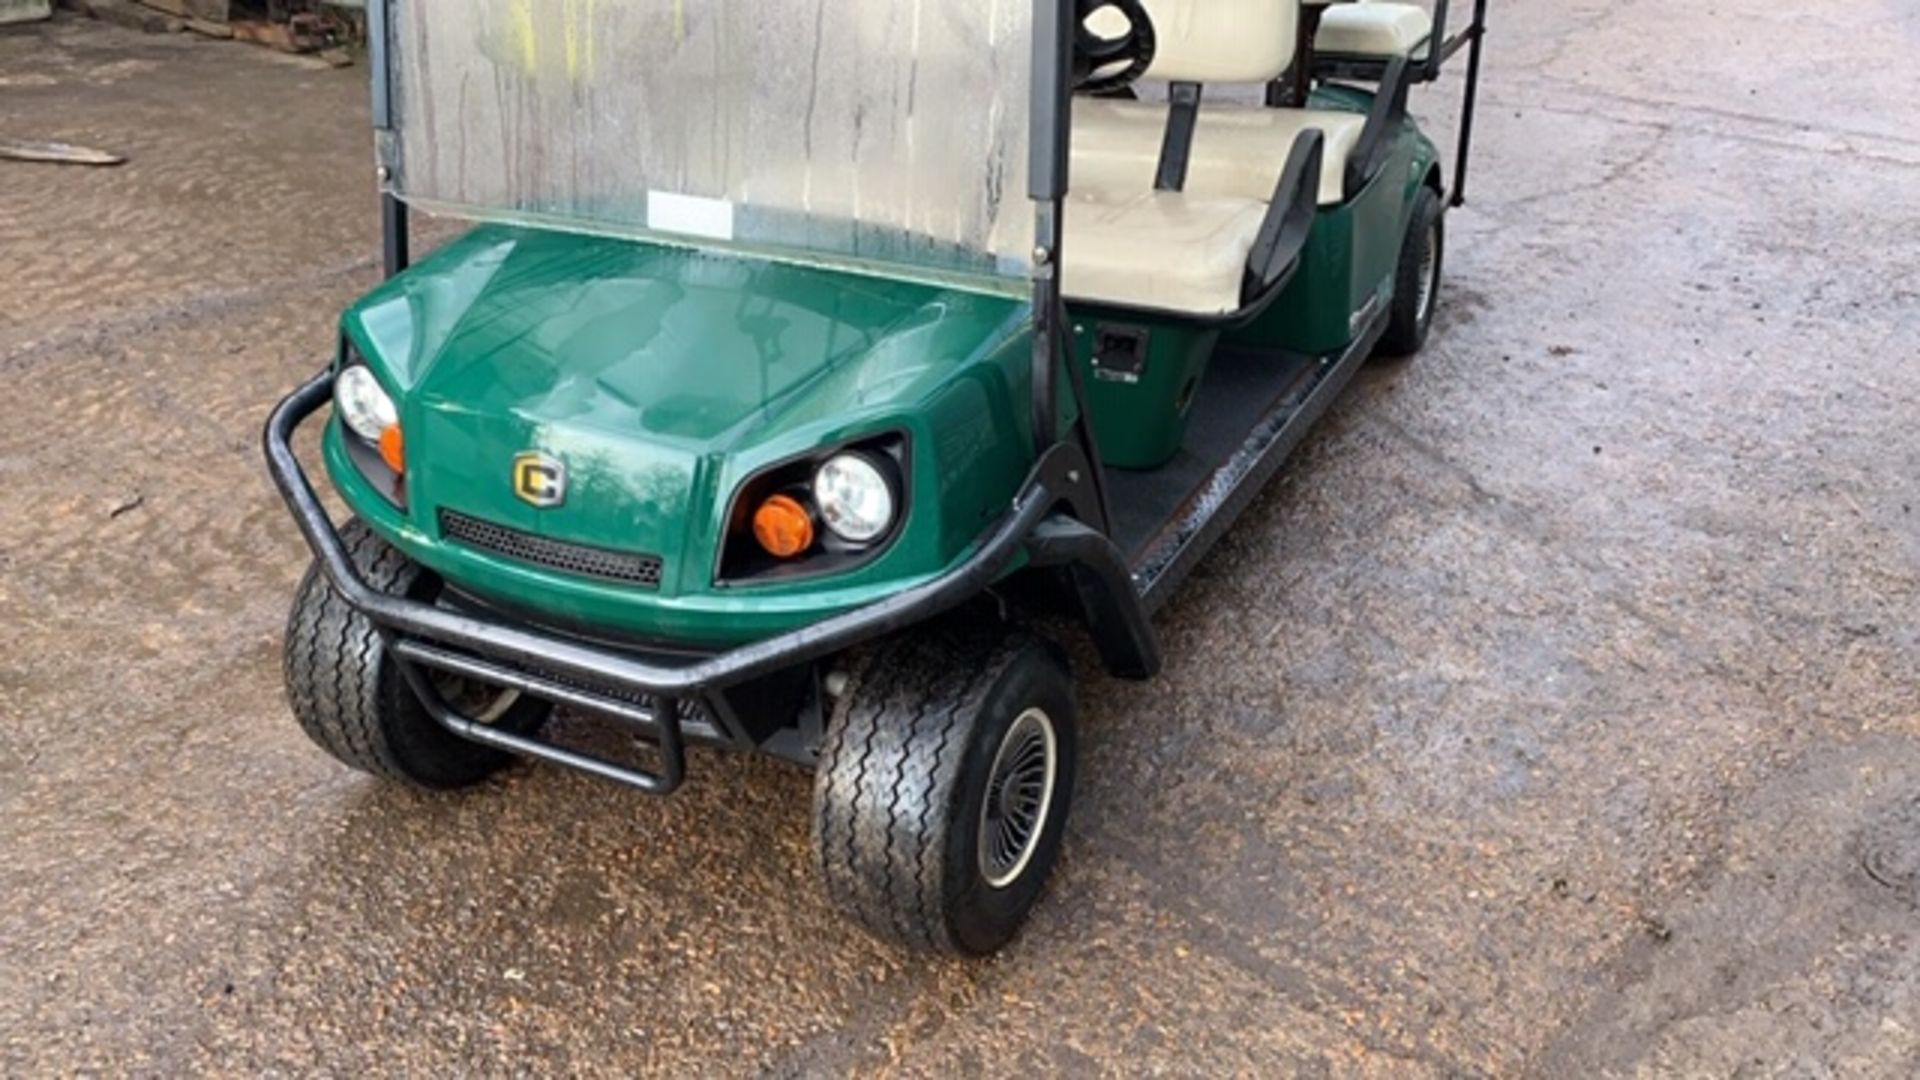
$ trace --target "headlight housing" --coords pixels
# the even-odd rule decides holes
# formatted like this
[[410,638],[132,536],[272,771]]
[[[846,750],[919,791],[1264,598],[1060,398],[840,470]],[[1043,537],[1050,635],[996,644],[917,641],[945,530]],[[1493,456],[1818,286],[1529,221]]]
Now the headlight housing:
[[908,444],[903,434],[889,433],[790,459],[756,473],[736,489],[728,516],[715,580],[723,584],[747,584],[844,572],[877,558],[901,531],[907,500],[906,487]]
[[342,340],[340,365],[333,386],[335,413],[341,423],[343,448],[362,476],[396,507],[406,509],[406,451],[397,406],[350,341]]
[[377,444],[388,429],[398,427],[398,414],[394,403],[365,364],[356,364],[344,368],[335,379],[334,402],[344,423],[353,432],[368,441]]
[[836,454],[820,466],[813,479],[812,493],[822,519],[828,528],[842,539],[854,544],[867,544],[879,539],[891,529],[896,511],[896,501],[892,482],[877,462],[865,454],[857,451]]

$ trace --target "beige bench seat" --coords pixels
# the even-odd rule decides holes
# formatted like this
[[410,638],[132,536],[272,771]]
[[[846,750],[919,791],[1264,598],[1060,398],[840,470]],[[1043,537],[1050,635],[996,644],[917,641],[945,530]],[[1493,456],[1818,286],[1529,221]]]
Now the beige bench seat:
[[[1062,287],[1069,299],[1211,316],[1240,311],[1251,256],[1297,136],[1313,128],[1325,133],[1324,171],[1317,192],[1322,202],[1342,202],[1344,165],[1366,121],[1352,114],[1202,103],[1183,190],[1164,192],[1154,189],[1170,106],[1164,103],[1083,97],[1074,100],[1069,197],[1065,208]],[[1282,75],[1294,58],[1300,0],[1141,0],[1154,24],[1157,46],[1147,80],[1260,87]]]
[[1067,296],[1082,300],[1206,315],[1231,313],[1240,307],[1249,256],[1267,212],[1266,203],[1256,199],[1152,191],[1151,184],[1130,189],[1086,183],[1078,177],[1065,209],[1063,287]]
[[[1344,202],[1344,176],[1348,158],[1365,125],[1365,115],[1331,110],[1273,109],[1256,106],[1202,103],[1190,153],[1186,192],[1194,195],[1239,197],[1267,201],[1298,135],[1316,128],[1326,135],[1319,196],[1322,206]],[[1099,185],[1124,185],[1127,191],[1153,188],[1169,113],[1167,104],[1113,99],[1076,99],[1073,120],[1073,183],[1077,189],[1088,176]]]

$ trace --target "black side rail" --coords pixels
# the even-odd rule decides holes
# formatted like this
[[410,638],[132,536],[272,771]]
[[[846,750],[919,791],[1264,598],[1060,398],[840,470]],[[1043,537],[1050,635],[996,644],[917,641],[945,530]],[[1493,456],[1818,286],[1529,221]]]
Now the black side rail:
[[1391,142],[1406,116],[1410,87],[1408,58],[1399,55],[1388,64],[1364,126],[1348,158],[1344,180],[1344,195],[1349,200],[1359,194],[1378,172],[1391,153]]
[[1325,136],[1319,129],[1308,129],[1297,135],[1276,185],[1267,213],[1253,245],[1243,289],[1243,304],[1283,286],[1298,269],[1299,261],[1317,215],[1323,168]]
[[[1429,41],[1428,55],[1419,74],[1419,81],[1425,82],[1437,80],[1447,62],[1464,47],[1471,45],[1477,54],[1480,42],[1485,32],[1485,20],[1488,0],[1474,0],[1474,11],[1469,25],[1456,34],[1448,35],[1449,0],[1436,0],[1434,15],[1434,37],[1438,42]],[[1478,55],[1471,55],[1470,67],[1477,69]],[[1477,76],[1470,70],[1469,80],[1473,81]]]

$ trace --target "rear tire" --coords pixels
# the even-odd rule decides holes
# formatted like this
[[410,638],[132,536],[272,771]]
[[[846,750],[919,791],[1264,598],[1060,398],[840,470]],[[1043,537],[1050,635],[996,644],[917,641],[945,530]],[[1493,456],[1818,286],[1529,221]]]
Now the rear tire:
[[[440,726],[425,710],[388,653],[375,626],[345,603],[315,566],[309,567],[296,595],[286,632],[283,667],[288,699],[298,723],[313,742],[342,763],[364,772],[424,789],[454,789],[476,784],[514,761],[512,755],[459,738]],[[340,529],[340,537],[366,584],[387,593],[428,600],[439,587],[437,580],[355,519]],[[449,700],[460,700],[470,715],[493,713],[489,722],[521,734],[537,730],[551,709],[549,703],[458,680],[449,680],[442,690]]]
[[1396,271],[1394,293],[1388,326],[1376,349],[1376,356],[1412,357],[1425,346],[1437,307],[1444,269],[1445,230],[1444,209],[1439,194],[1429,187],[1422,186],[1416,199]]
[[1056,645],[999,628],[981,633],[915,633],[866,657],[830,723],[815,786],[816,850],[829,900],[876,934],[915,950],[978,955],[992,953],[1016,936],[1039,898],[1059,852],[1071,803],[1077,750],[1074,689],[1068,663]]

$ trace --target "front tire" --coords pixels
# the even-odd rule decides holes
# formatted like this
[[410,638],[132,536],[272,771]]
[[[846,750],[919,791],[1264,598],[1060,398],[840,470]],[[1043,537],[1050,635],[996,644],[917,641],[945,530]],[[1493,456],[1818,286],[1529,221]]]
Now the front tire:
[[1444,209],[1440,195],[1430,187],[1422,186],[1416,199],[1396,271],[1394,296],[1388,325],[1376,349],[1376,355],[1387,357],[1410,357],[1418,353],[1426,343],[1437,307],[1444,269],[1445,233]]
[[1077,749],[1074,688],[1068,664],[1058,647],[1027,635],[997,630],[973,635],[950,632],[913,634],[876,652],[861,666],[830,723],[815,786],[816,849],[829,900],[875,933],[916,950],[979,955],[993,952],[1015,937],[1038,900],[1059,853],[1072,796]]
[[[283,664],[287,695],[296,719],[312,741],[337,760],[359,771],[424,789],[443,790],[475,785],[514,761],[509,754],[459,738],[440,726],[421,704],[388,652],[375,626],[340,598],[316,565],[309,568],[296,595],[286,631]],[[375,590],[429,600],[439,582],[354,518],[339,534],[363,580]],[[470,716],[522,734],[538,729],[550,709],[548,703],[464,681],[435,677],[444,697]]]

